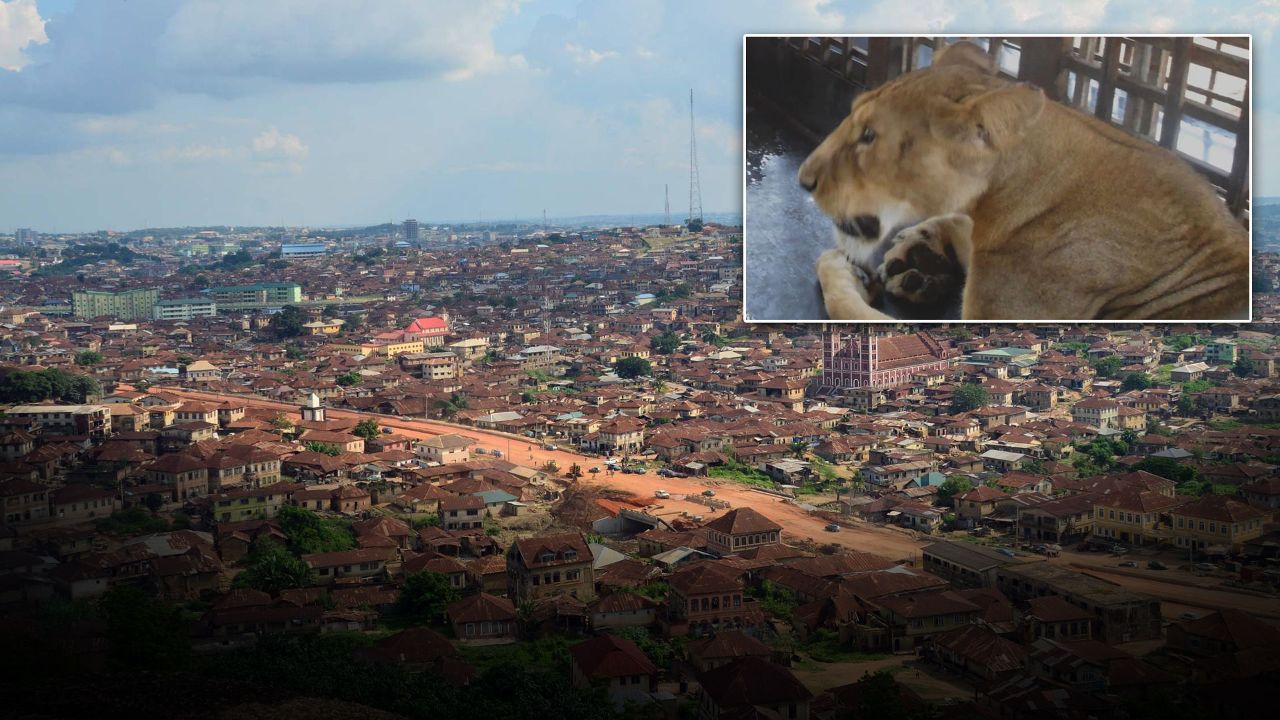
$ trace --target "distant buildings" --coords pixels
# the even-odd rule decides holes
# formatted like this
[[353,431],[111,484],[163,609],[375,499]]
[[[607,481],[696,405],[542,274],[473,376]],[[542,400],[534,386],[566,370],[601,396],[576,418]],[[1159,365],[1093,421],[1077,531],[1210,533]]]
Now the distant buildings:
[[281,257],[286,260],[295,260],[304,259],[322,256],[326,254],[327,250],[326,246],[322,243],[287,243],[281,245]]
[[213,300],[197,298],[158,300],[153,309],[152,318],[156,320],[188,320],[199,317],[214,317],[217,313],[217,303]]
[[91,290],[78,290],[72,292],[72,307],[74,316],[80,318],[114,317],[121,320],[141,320],[152,319],[154,307],[158,300],[159,290],[152,288],[141,288],[116,292]]
[[828,331],[823,335],[823,370],[821,386],[827,392],[858,388],[874,388],[909,382],[913,375],[935,372],[945,372],[949,366],[947,352],[940,343],[927,333],[916,333],[908,335],[877,335],[869,332],[855,333]]
[[419,239],[419,222],[415,219],[406,219],[403,223],[402,228],[403,236],[405,240],[411,241]]
[[276,308],[301,302],[301,287],[298,283],[275,282],[262,282],[249,285],[226,286],[209,288],[202,292],[222,310],[242,310]]
[[93,437],[103,437],[111,434],[111,413],[106,405],[87,404],[83,405],[19,405],[5,410],[5,417],[37,421],[41,427],[57,433],[72,435],[85,435]]
[[36,232],[29,228],[18,228],[15,233],[15,242],[20,245],[35,244],[38,237]]

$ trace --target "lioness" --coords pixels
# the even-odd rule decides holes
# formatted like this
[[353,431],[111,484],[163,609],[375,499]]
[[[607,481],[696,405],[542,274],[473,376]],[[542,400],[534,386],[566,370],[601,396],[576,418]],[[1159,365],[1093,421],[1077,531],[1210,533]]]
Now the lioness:
[[1172,153],[1071,108],[1049,101],[1037,87],[999,79],[989,55],[971,43],[956,43],[940,53],[931,67],[912,72],[857,97],[847,118],[808,156],[797,177],[837,228],[838,247],[823,254],[816,265],[828,314],[834,320],[894,319],[873,308],[866,282],[877,280],[858,266],[890,237],[879,278],[891,290],[895,277],[910,269],[913,249],[925,244],[933,254],[953,254],[965,272],[961,314],[963,319],[1247,319],[1250,259],[1247,233],[1204,180]]

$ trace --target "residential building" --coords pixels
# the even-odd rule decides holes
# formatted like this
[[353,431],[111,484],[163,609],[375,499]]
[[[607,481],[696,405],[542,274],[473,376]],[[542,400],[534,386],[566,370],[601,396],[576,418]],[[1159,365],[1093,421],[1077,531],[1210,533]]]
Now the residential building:
[[469,437],[451,433],[447,433],[422,440],[414,443],[414,453],[424,461],[445,465],[464,462],[468,460],[470,455],[469,448],[477,442]]
[[1168,542],[1172,539],[1169,513],[1175,508],[1188,502],[1191,498],[1176,495],[1171,497],[1161,493],[1145,490],[1128,489],[1095,497],[1093,519],[1093,535],[1119,542],[1140,545]]
[[588,688],[603,682],[609,698],[618,709],[630,702],[644,702],[650,700],[652,693],[657,690],[658,669],[632,641],[616,635],[605,634],[575,645],[569,648],[572,686],[579,688]]
[[487,514],[485,500],[477,495],[466,494],[441,498],[438,503],[438,515],[440,519],[440,526],[447,531],[479,529],[483,528],[483,521]]
[[258,310],[282,307],[286,305],[301,303],[301,287],[298,283],[280,282],[262,282],[248,285],[222,286],[205,289],[200,292],[216,303],[218,310],[222,311],[233,310]]
[[454,630],[454,636],[464,643],[475,642],[492,643],[502,641],[514,641],[517,637],[517,612],[513,603],[508,599],[481,592],[449,604],[446,614]]
[[75,317],[89,319],[103,317],[110,317],[120,320],[148,320],[152,318],[154,307],[158,300],[159,290],[154,288],[141,288],[129,290],[116,291],[78,290],[72,292],[72,312]]
[[18,405],[4,411],[5,417],[32,420],[39,423],[40,427],[50,434],[85,435],[92,437],[104,437],[112,433],[111,414],[109,406],[96,404],[83,404],[81,405]]
[[812,692],[789,670],[759,657],[745,657],[700,673],[696,676],[701,687],[697,716],[698,720],[728,720],[732,718],[774,718],[790,720],[809,720]]
[[3,526],[11,528],[43,523],[47,521],[49,512],[48,487],[24,478],[14,478],[0,481],[0,502],[3,506]]
[[1170,510],[1174,540],[1177,546],[1197,551],[1207,551],[1217,548],[1216,554],[1237,554],[1245,543],[1262,536],[1272,514],[1233,497],[1215,494],[1203,496],[1198,499],[1177,506]]
[[766,545],[780,544],[782,527],[749,506],[732,510],[718,517],[705,525],[708,535],[707,550],[722,555],[733,554]]
[[565,533],[517,540],[508,551],[507,560],[508,579],[510,596],[519,604],[544,597],[566,594],[584,601],[594,596],[593,556],[581,533]]
[[1048,595],[1056,595],[1091,615],[1094,637],[1109,644],[1152,639],[1161,637],[1161,604],[1157,598],[1124,589],[1117,585],[1057,564],[1045,562],[1029,562],[999,568],[996,572],[996,587],[1013,601],[1024,601]]
[[152,319],[163,321],[186,321],[201,317],[214,317],[217,313],[217,304],[215,300],[196,298],[158,300],[154,305],[152,312]]

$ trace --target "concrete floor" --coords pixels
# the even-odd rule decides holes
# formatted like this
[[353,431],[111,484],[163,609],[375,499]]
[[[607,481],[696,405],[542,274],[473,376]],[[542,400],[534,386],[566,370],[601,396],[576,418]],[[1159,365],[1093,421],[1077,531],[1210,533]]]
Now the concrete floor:
[[747,179],[744,218],[745,285],[746,289],[745,315],[748,321],[770,320],[819,321],[826,319],[814,270],[817,258],[824,250],[834,246],[832,225],[797,183],[796,174],[808,151],[807,144],[795,134],[782,131],[769,117],[747,107]]
[[[835,246],[833,225],[796,181],[798,169],[813,146],[798,133],[779,123],[770,115],[748,105],[746,112],[746,153],[747,175],[744,212],[745,316],[748,321],[823,321],[827,319],[815,270],[817,258],[824,251]],[[888,301],[883,310],[896,318],[946,320],[959,319],[959,297],[948,300],[947,307],[924,308]]]

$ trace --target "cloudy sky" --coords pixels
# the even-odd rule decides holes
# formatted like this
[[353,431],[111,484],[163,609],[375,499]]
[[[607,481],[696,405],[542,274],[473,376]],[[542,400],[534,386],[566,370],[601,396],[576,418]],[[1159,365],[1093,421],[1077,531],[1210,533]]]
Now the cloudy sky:
[[[460,221],[596,214],[661,212],[663,183],[670,184],[675,213],[687,195],[688,89],[696,93],[704,207],[708,212],[740,210],[740,45],[743,32],[918,32],[959,34],[1037,32],[1254,32],[1256,84],[1273,88],[1280,56],[1271,39],[1280,18],[1280,0],[1242,0],[1234,2],[1080,0],[516,0],[0,0],[0,230],[30,226],[47,232],[206,224],[359,224],[404,219]],[[1256,159],[1280,147],[1280,100],[1261,92],[1256,103]],[[1259,162],[1256,194],[1280,195],[1280,163]]]

